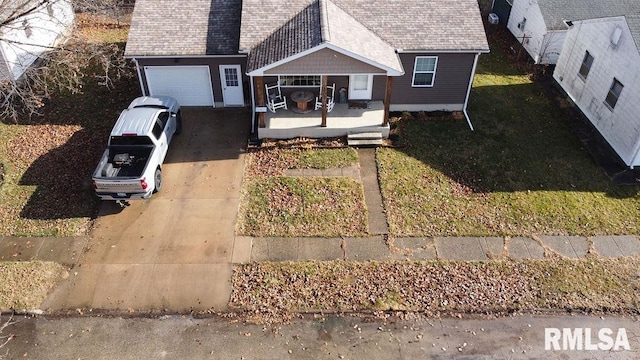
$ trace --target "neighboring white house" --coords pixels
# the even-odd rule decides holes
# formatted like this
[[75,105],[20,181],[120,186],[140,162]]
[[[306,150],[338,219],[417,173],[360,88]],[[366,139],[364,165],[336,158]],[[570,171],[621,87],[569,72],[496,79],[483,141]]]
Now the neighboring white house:
[[[28,67],[32,65],[41,54],[57,44],[70,28],[74,20],[74,12],[70,0],[51,0],[46,2],[33,0],[6,0],[0,2],[0,22],[4,23],[8,19],[14,19],[0,28],[0,81],[17,80],[25,71]],[[28,13],[26,15],[15,17],[16,14]]]
[[512,0],[512,6],[506,27],[518,40],[536,64],[556,64],[562,49],[568,27],[565,22],[568,20],[573,21],[625,15],[640,12],[640,0]]
[[556,66],[553,77],[627,165],[632,168],[640,165],[640,10],[632,14],[579,21],[570,21],[565,42]]

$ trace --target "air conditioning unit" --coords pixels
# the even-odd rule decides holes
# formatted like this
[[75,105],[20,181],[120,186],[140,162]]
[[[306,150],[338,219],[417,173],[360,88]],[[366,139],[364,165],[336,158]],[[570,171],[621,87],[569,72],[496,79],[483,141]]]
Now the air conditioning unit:
[[491,24],[495,25],[499,23],[499,17],[498,15],[494,13],[490,13],[488,17],[488,22]]

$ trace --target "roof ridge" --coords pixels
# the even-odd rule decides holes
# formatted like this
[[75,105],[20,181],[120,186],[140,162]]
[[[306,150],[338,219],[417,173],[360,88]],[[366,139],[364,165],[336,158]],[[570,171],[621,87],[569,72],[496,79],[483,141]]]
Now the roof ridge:
[[329,17],[326,2],[331,0],[318,0],[319,12],[320,19],[321,41],[324,42],[330,42],[331,37],[329,27]]

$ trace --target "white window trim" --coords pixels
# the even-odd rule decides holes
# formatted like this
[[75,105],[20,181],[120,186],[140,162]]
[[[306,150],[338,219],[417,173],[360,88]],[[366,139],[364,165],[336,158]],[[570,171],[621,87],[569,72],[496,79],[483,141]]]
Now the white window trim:
[[[414,61],[414,65],[412,79],[412,87],[433,87],[435,83],[438,61],[438,56],[416,56]],[[433,73],[433,75],[432,80],[430,85],[416,85],[415,82],[415,78],[418,59],[422,59],[420,58],[435,58],[434,70],[432,71],[421,71],[417,73]]]

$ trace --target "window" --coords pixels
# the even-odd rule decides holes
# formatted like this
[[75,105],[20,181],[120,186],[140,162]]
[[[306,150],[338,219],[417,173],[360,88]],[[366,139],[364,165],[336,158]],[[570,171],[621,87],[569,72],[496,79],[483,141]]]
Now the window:
[[590,70],[591,67],[594,60],[594,58],[587,50],[583,59],[583,61],[579,71],[579,76],[584,79],[586,79]]
[[321,76],[298,75],[293,76],[279,76],[280,86],[287,87],[306,87],[304,86],[312,87],[316,87],[321,85]]
[[437,64],[437,57],[433,56],[416,56],[412,84],[413,87],[429,87],[433,86]]
[[605,102],[608,106],[610,109],[614,109],[621,93],[623,86],[618,80],[614,78],[614,79],[606,97]]

